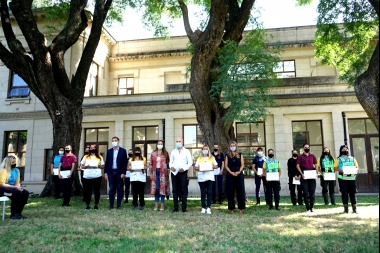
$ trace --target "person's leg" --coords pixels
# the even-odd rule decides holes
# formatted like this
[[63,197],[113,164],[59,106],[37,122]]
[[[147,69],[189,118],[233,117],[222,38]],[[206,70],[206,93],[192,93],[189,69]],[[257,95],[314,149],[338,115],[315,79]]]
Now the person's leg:
[[261,182],[261,178],[257,175],[255,173],[255,187],[256,203],[257,205],[260,204],[260,192]]
[[212,192],[212,188],[215,184],[215,182],[211,181],[206,181],[205,184],[206,182],[205,186],[207,189],[207,208],[211,208],[211,204]]
[[297,202],[296,197],[295,188],[296,190],[296,186],[297,185],[293,184],[293,177],[289,177],[289,189],[290,193],[291,201],[293,205],[296,205]]
[[91,179],[90,179],[83,178],[82,181],[83,190],[82,188],[83,194],[83,198],[87,206],[91,205],[90,204],[91,197],[92,191],[92,186]]
[[302,185],[297,185],[297,189],[298,201],[297,201],[299,205],[303,205],[303,190]]
[[132,190],[133,201],[132,202],[134,208],[136,208],[138,204],[138,186],[136,181],[132,181],[134,182],[131,182]]
[[125,179],[124,177],[125,194],[125,203],[128,203],[128,199],[130,192],[130,177],[126,177]]
[[354,213],[357,213],[357,200],[356,195],[357,191],[356,180],[347,180],[348,188],[348,193],[350,197],[350,200],[352,207]]
[[177,177],[178,173],[176,176],[171,173],[172,189],[173,199],[174,211],[178,211],[178,198],[177,189],[178,191],[177,184]]
[[332,205],[336,205],[335,198],[335,191],[336,181],[328,181],[328,186],[329,192],[331,203]]
[[201,196],[201,203],[202,209],[206,209],[206,189],[205,182],[198,182],[200,188]]
[[218,175],[217,178],[218,191],[219,199],[219,204],[222,204],[223,196],[223,175]]
[[226,177],[226,185],[227,193],[228,205],[228,209],[231,211],[235,210],[235,203],[234,196],[235,188],[233,178],[233,176],[227,172]]
[[214,181],[210,181],[212,182],[212,201],[215,205],[216,201],[216,193],[217,179],[217,175],[214,175]]
[[123,197],[124,194],[123,189],[123,180],[119,174],[118,173],[115,177],[117,193],[117,207],[120,207],[121,205],[121,204]]
[[273,183],[274,182],[270,181],[266,183],[266,188],[267,198],[267,202],[268,204],[270,209],[273,209],[273,196],[272,198],[273,192]]
[[280,182],[274,182],[274,194],[275,206],[276,210],[279,210],[280,194],[281,187]]
[[145,205],[145,201],[144,196],[145,184],[147,183],[143,182],[139,182],[139,200],[140,206],[142,209]]
[[53,177],[54,189],[54,196],[56,199],[60,198],[61,191],[60,188],[61,190],[60,184],[60,180],[58,176],[51,176]]
[[11,188],[3,188],[3,191],[6,193],[12,193],[11,202],[11,216],[9,217],[13,218],[19,215],[20,212],[21,214],[20,208],[22,201],[22,192],[16,189]]
[[114,203],[116,187],[116,180],[113,172],[111,171],[112,172],[108,175],[109,191],[109,204],[110,208],[112,208],[114,207]]
[[63,201],[62,206],[66,205],[66,187],[65,180],[67,179],[60,179],[60,186],[61,188]]
[[309,183],[309,189],[310,205],[310,210],[313,210],[314,209],[315,197],[316,183],[316,179],[310,179],[307,181],[311,181]]
[[267,201],[267,197],[266,188],[267,188],[266,185],[267,184],[266,177],[261,177],[262,182],[264,191],[264,197],[266,202],[267,202],[266,199]]
[[329,181],[327,181],[323,180],[323,177],[321,177],[322,194],[323,196],[325,206],[326,205],[330,204],[328,202],[328,187]]
[[310,208],[309,193],[309,189],[308,180],[303,180],[305,179],[301,178],[301,181],[303,196],[307,212],[308,210],[309,212]]
[[236,178],[236,188],[238,204],[238,209],[241,210],[245,209],[245,189],[244,180],[244,176],[241,172]]
[[341,193],[342,202],[344,206],[344,212],[347,213],[348,213],[348,191],[347,180],[338,179],[339,187],[339,189]]
[[24,208],[28,201],[29,196],[29,192],[27,190],[23,189],[23,191],[21,193],[18,211],[20,216],[23,218],[27,218],[23,216],[22,216],[22,212]]
[[180,185],[182,193],[182,211],[186,211],[187,205],[187,201],[188,187],[187,172],[182,172],[184,173],[180,173],[176,174],[179,175],[180,179]]
[[102,177],[98,177],[98,178],[93,179],[93,183],[94,197],[94,205],[97,206],[98,206],[100,199],[100,191],[102,179]]

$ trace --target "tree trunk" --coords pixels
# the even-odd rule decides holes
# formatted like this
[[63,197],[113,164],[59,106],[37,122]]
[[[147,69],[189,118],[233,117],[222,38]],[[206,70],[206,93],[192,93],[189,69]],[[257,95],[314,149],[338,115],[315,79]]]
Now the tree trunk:
[[359,102],[362,106],[369,117],[373,122],[379,132],[379,42],[378,42],[375,50],[370,61],[368,69],[361,75],[355,80],[354,86],[357,97]]

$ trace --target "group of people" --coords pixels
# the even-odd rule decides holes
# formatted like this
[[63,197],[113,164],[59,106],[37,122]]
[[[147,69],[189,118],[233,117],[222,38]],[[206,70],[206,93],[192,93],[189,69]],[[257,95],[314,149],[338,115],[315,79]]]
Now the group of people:
[[[176,148],[169,154],[165,149],[163,140],[158,141],[155,149],[150,156],[149,166],[146,159],[143,155],[139,147],[127,150],[119,146],[119,137],[112,137],[112,147],[107,152],[106,161],[100,154],[96,144],[91,144],[86,154],[81,160],[78,168],[81,172],[81,177],[83,188],[83,199],[86,204],[85,210],[91,209],[90,205],[92,194],[94,193],[94,209],[98,210],[103,170],[105,178],[109,185],[109,209],[114,209],[115,194],[117,198],[116,208],[120,208],[124,193],[124,185],[126,198],[125,203],[128,203],[129,183],[132,187],[133,208],[143,210],[145,205],[144,195],[146,180],[146,171],[149,167],[151,184],[150,194],[155,195],[155,203],[154,210],[164,210],[165,197],[170,194],[169,174],[171,178],[174,208],[172,212],[178,212],[180,199],[182,212],[187,212],[188,180],[188,171],[193,165],[193,160],[190,151],[183,146],[183,141],[181,137],[176,138]],[[326,146],[318,160],[310,151],[310,145],[306,143],[303,146],[303,153],[299,155],[296,149],[292,151],[292,157],[287,161],[290,193],[293,205],[305,203],[307,213],[314,211],[316,180],[320,174],[324,203],[328,204],[329,193],[332,206],[336,204],[334,191],[337,175],[345,213],[348,213],[348,197],[350,197],[353,212],[357,213],[356,200],[356,176],[358,165],[356,159],[349,155],[348,147],[344,145],[340,146],[339,155],[335,160]],[[226,156],[220,151],[218,145],[214,144],[212,153],[207,145],[202,146],[201,154],[195,162],[195,167],[201,194],[201,213],[211,214],[211,204],[216,202],[216,187],[219,194],[219,203],[222,203],[223,185],[223,174],[225,174],[227,196],[229,213],[233,214],[236,208],[235,193],[239,215],[246,207],[246,199],[243,170],[245,164],[243,155],[239,152],[237,143],[233,141],[229,143],[229,150]],[[273,149],[268,149],[266,158],[262,148],[258,148],[252,163],[252,169],[255,173],[256,195],[256,205],[260,204],[260,187],[263,182],[266,203],[270,209],[280,210],[280,193],[281,187],[280,180],[282,169]],[[20,173],[16,166],[16,158],[8,155],[3,161],[0,167],[0,197],[6,192],[12,193],[11,214],[12,219],[26,219],[21,213],[28,199],[29,193],[20,186]],[[62,191],[63,202],[61,206],[69,206],[70,200],[73,175],[77,158],[72,152],[71,145],[59,148],[58,154],[53,157],[51,171],[55,188],[55,197],[59,198]],[[348,167],[356,167],[356,173],[345,174],[344,169]],[[298,199],[295,192],[297,188]]]

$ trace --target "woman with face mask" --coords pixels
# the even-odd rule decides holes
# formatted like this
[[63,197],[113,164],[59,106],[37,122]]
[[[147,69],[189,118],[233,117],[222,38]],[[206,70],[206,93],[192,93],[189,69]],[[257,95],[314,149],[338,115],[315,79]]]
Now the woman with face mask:
[[[213,155],[212,155],[208,146],[204,145],[201,151],[202,155],[197,159],[195,166],[195,170],[198,171],[198,182],[200,187],[201,195],[201,200],[202,208],[201,213],[203,214],[208,213],[206,214],[211,214],[212,191],[214,179],[214,172],[213,170],[218,168],[218,164]],[[202,167],[206,162],[208,166],[204,171]],[[206,192],[207,194],[207,205],[206,202]]]
[[[319,157],[317,162],[318,172],[322,174],[321,179],[322,193],[324,200],[325,205],[329,205],[328,193],[329,193],[332,205],[336,205],[335,200],[335,196],[334,189],[336,185],[336,182],[334,166],[334,158],[331,156],[330,151],[327,147],[325,147],[320,157]],[[324,177],[328,175],[327,173],[334,173],[334,180],[328,180],[328,178],[324,179]]]
[[62,206],[68,207],[71,197],[71,188],[73,180],[73,176],[75,165],[77,161],[76,155],[72,154],[72,147],[71,145],[67,145],[66,147],[65,145],[65,155],[61,158],[59,167],[58,172],[60,180],[60,184],[63,196],[63,201]]
[[[291,199],[293,206],[294,206],[298,203],[299,205],[303,205],[302,192],[302,188],[301,184],[294,184],[293,182],[294,178],[296,180],[300,180],[301,176],[301,175],[297,169],[296,163],[297,163],[298,154],[297,150],[292,150],[292,157],[288,159],[287,165],[288,169],[289,184],[289,188]],[[296,199],[296,187],[297,189],[297,195],[298,197]]]
[[27,203],[29,195],[29,192],[21,187],[20,182],[20,173],[18,168],[16,168],[16,160],[14,156],[7,156],[3,161],[0,166],[0,196],[2,196],[6,193],[11,193],[12,195],[11,200],[12,198],[11,207],[11,214],[10,219],[27,219],[22,214],[24,207]]
[[[54,155],[52,159],[51,166],[51,175],[53,180],[54,188],[54,197],[55,199],[59,199],[61,194],[60,183],[58,174],[58,170],[60,162],[60,160],[64,154],[64,147],[60,147],[58,153],[59,154]],[[56,171],[56,173],[53,172]]]
[[149,167],[151,171],[151,185],[150,194],[155,196],[155,204],[154,211],[158,210],[158,205],[160,199],[160,203],[161,201],[160,211],[164,211],[164,205],[165,197],[168,193],[167,192],[169,183],[167,169],[167,165],[169,162],[169,155],[165,148],[162,139],[157,142],[156,150],[151,153]]
[[92,193],[93,191],[95,200],[94,210],[98,210],[98,206],[100,198],[100,190],[102,179],[102,169],[104,169],[104,162],[103,157],[99,155],[99,151],[96,144],[91,144],[89,150],[89,154],[84,157],[81,162],[81,166],[83,170],[83,193],[86,204],[85,210],[90,210],[90,205]]
[[[143,211],[145,204],[144,196],[144,192],[146,181],[146,173],[145,173],[147,166],[146,162],[146,158],[142,156],[140,147],[135,147],[133,155],[131,159],[129,159],[129,160],[127,169],[131,171],[131,175],[130,179],[132,187],[133,201],[133,208],[135,211],[138,207],[138,200],[139,198],[140,205],[139,209]],[[133,170],[132,167],[132,162],[136,162],[134,161],[143,161],[143,169],[141,170]]]
[[334,167],[335,171],[339,172],[338,175],[338,180],[340,191],[342,195],[342,200],[344,207],[344,212],[348,214],[348,196],[350,196],[350,200],[352,207],[353,212],[357,214],[357,202],[356,195],[357,191],[356,182],[356,174],[344,174],[344,167],[355,167],[357,174],[358,164],[355,158],[349,155],[349,148],[345,145],[341,145],[340,150],[339,157],[335,161]]
[[229,145],[229,152],[225,161],[225,167],[227,171],[226,178],[226,184],[228,200],[228,209],[230,210],[230,214],[233,214],[235,209],[235,202],[234,195],[236,191],[238,204],[239,214],[243,214],[243,209],[245,209],[245,197],[244,174],[242,173],[244,166],[244,159],[243,155],[238,153],[238,146],[236,142],[232,141]]

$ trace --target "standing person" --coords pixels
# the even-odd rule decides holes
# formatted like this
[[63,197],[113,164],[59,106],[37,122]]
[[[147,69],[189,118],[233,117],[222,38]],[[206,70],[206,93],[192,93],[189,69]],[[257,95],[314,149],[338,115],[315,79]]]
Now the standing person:
[[[124,189],[125,199],[124,203],[128,203],[128,200],[130,192],[130,173],[132,173],[128,170],[127,169],[123,184]],[[127,165],[129,161],[133,156],[133,150],[131,149],[128,150]]]
[[165,148],[162,139],[157,142],[156,150],[151,153],[149,167],[151,171],[151,187],[150,194],[155,196],[155,205],[154,210],[158,210],[158,205],[160,199],[160,203],[161,201],[160,211],[164,211],[164,207],[165,197],[167,194],[167,186],[169,183],[167,176],[167,165],[169,162],[169,155]]
[[60,162],[60,160],[64,154],[64,147],[59,147],[59,149],[58,154],[57,154],[54,156],[53,157],[51,165],[51,175],[53,180],[54,188],[54,198],[59,200],[61,192],[59,176],[58,175],[54,175],[54,169],[56,169],[58,170]]
[[237,142],[231,141],[229,145],[229,152],[225,161],[225,167],[227,172],[226,177],[226,184],[228,200],[228,209],[230,210],[230,214],[233,214],[235,209],[235,202],[234,195],[236,191],[238,204],[239,214],[243,214],[243,209],[245,209],[245,197],[244,174],[242,173],[244,166],[244,159],[243,155],[238,153],[238,147]]
[[336,180],[325,180],[324,177],[324,173],[335,173],[334,166],[334,158],[331,156],[330,151],[327,147],[325,147],[321,155],[318,159],[317,164],[318,168],[318,172],[322,174],[321,179],[322,192],[324,200],[325,205],[329,205],[328,193],[329,193],[332,205],[336,205],[335,200],[335,192],[334,192],[336,184]]
[[[58,173],[59,174],[61,189],[63,196],[63,201],[62,206],[66,206],[66,207],[70,206],[69,204],[71,196],[71,190],[73,179],[72,177],[77,160],[76,156],[72,153],[72,147],[71,145],[67,145],[66,147],[65,145],[65,155],[61,157]],[[63,178],[61,174],[61,171],[69,171],[69,176],[68,174],[67,178]]]
[[[89,155],[90,146],[86,146],[84,154],[81,159],[80,161],[82,161],[85,156],[88,155]],[[82,185],[83,187],[83,175],[84,173],[81,166],[78,166],[78,170],[80,171],[80,176]],[[85,194],[82,189],[82,202],[85,202]]]
[[[299,205],[303,205],[302,186],[301,184],[295,185],[297,184],[293,184],[293,177],[297,180],[301,180],[301,175],[299,171],[297,169],[297,164],[298,154],[297,150],[292,150],[292,157],[288,159],[287,165],[288,169],[289,185],[289,189],[292,203],[294,206],[298,203]],[[296,196],[296,187],[297,189],[297,199]]]
[[[273,211],[273,206],[272,193],[274,196],[275,204],[275,208],[276,210],[280,210],[279,204],[280,198],[280,192],[281,188],[280,179],[277,181],[267,181],[266,185],[267,187],[267,195],[268,199],[267,202],[269,205],[269,209]],[[263,172],[265,177],[268,173],[273,173],[278,172],[279,174],[279,179],[281,175],[281,169],[280,162],[276,159],[274,157],[274,150],[269,148],[268,153],[268,160],[267,158],[263,165]]]
[[344,207],[344,212],[348,214],[348,196],[350,196],[350,200],[352,207],[353,212],[357,214],[357,202],[356,195],[357,191],[356,182],[356,174],[343,174],[343,166],[355,166],[358,170],[358,164],[355,158],[349,155],[349,148],[345,145],[341,145],[339,153],[339,157],[335,161],[334,167],[335,171],[339,172],[338,175],[338,180],[340,191],[342,195],[342,200]]
[[178,212],[178,192],[181,188],[182,202],[182,212],[186,212],[187,204],[188,187],[187,172],[193,164],[193,160],[190,151],[183,146],[183,139],[180,137],[176,137],[176,148],[171,152],[169,165],[172,175],[171,174],[173,197],[174,207],[173,212]]
[[16,168],[16,158],[13,156],[6,156],[0,166],[0,196],[4,196],[4,193],[12,193],[11,201],[12,199],[11,206],[11,212],[10,219],[27,219],[22,214],[24,207],[27,203],[29,195],[29,192],[21,187],[20,182],[20,173],[18,168]]
[[[130,179],[132,187],[133,201],[133,209],[136,210],[138,206],[138,198],[139,200],[140,205],[139,209],[143,211],[145,204],[144,196],[144,192],[146,181],[146,174],[145,172],[147,167],[146,158],[142,156],[140,147],[135,147],[133,155],[131,159],[129,159],[128,166],[128,170],[132,171],[131,172],[131,176]],[[144,166],[142,170],[133,170],[132,167],[132,162],[134,162],[135,161],[143,161],[144,165]]]
[[223,194],[223,182],[224,162],[224,155],[223,153],[219,151],[219,147],[218,143],[213,145],[213,150],[212,154],[218,164],[218,168],[214,171],[214,180],[212,190],[212,196],[213,204],[217,203],[216,202],[216,186],[218,186],[219,205],[220,204],[222,204]]
[[115,194],[117,190],[117,208],[120,209],[123,196],[122,181],[126,173],[127,161],[127,153],[125,149],[119,146],[119,138],[115,136],[112,139],[112,144],[113,148],[109,149],[106,156],[104,176],[107,181],[108,179],[109,187],[109,209],[113,209],[114,207]]
[[90,210],[90,204],[91,200],[92,192],[94,192],[94,209],[98,211],[98,206],[100,198],[100,190],[102,179],[102,174],[101,169],[104,169],[104,162],[103,157],[99,155],[99,151],[96,144],[90,144],[89,154],[84,157],[81,162],[81,166],[84,171],[83,180],[83,191],[86,204],[85,210]]
[[255,174],[256,195],[256,205],[260,205],[260,193],[261,181],[263,182],[264,194],[265,199],[268,205],[267,199],[266,190],[266,188],[267,182],[263,172],[261,175],[258,175],[258,170],[259,168],[263,169],[263,165],[267,158],[265,156],[261,147],[260,147],[255,151],[257,151],[256,155],[253,160],[252,163],[252,168]]
[[[312,154],[310,152],[310,146],[307,142],[303,146],[303,148],[304,152],[298,157],[297,162],[297,169],[301,175],[301,183],[303,190],[303,195],[306,208],[307,212],[314,212],[315,195],[316,183],[316,179],[318,176],[318,174],[316,170],[317,165],[317,161],[316,157]],[[314,170],[316,174],[316,178],[314,179],[305,179],[304,172],[306,170]]]
[[[218,168],[218,164],[214,157],[211,153],[208,146],[204,145],[202,149],[202,154],[197,160],[195,166],[195,170],[198,171],[198,182],[200,187],[201,195],[201,200],[202,208],[201,213],[204,214],[204,213],[211,214],[211,206],[212,190],[212,186],[213,188],[215,178],[214,177],[214,169]],[[206,162],[211,163],[212,167],[210,171],[199,171],[199,170],[201,163],[205,163]],[[207,195],[207,205],[206,202],[206,193]]]

